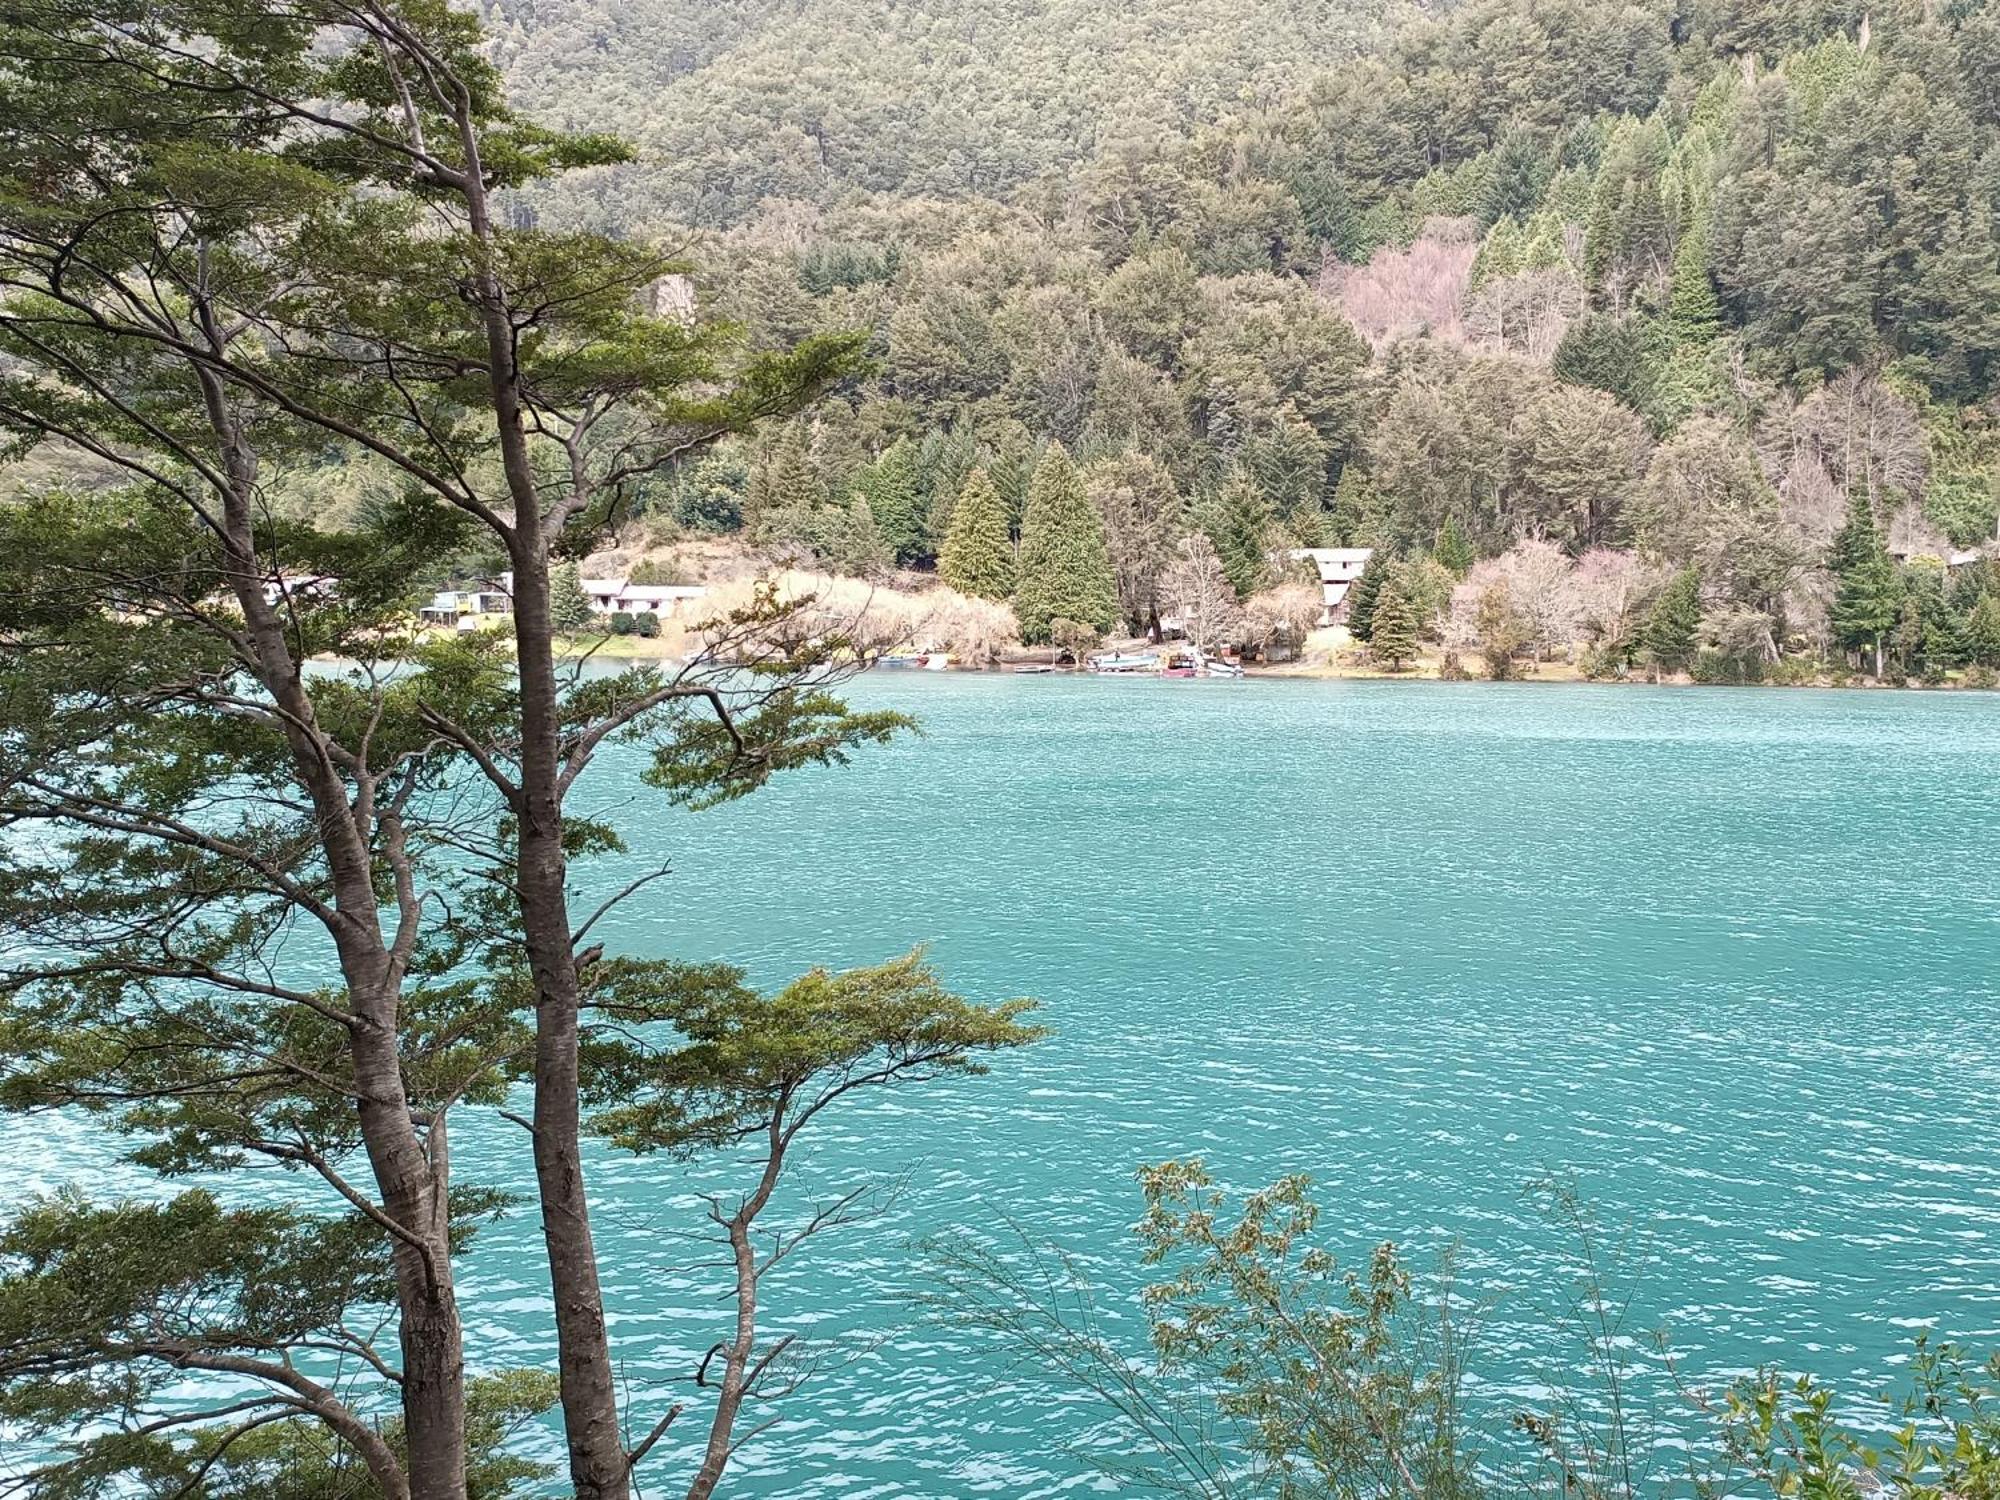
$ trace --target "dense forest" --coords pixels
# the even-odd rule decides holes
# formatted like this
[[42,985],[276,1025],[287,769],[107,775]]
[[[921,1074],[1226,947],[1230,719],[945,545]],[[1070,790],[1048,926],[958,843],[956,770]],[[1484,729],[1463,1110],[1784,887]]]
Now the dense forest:
[[[641,143],[638,161],[579,172],[516,200],[517,215],[686,247],[698,303],[775,347],[821,330],[866,329],[874,371],[800,422],[710,454],[649,498],[656,522],[794,544],[840,566],[933,566],[969,473],[983,470],[1018,537],[1040,456],[1060,443],[1096,502],[1127,628],[1144,628],[1183,533],[1205,534],[1245,596],[1279,580],[1291,545],[1373,545],[1404,560],[1397,584],[1428,638],[1502,657],[1566,653],[1607,672],[1646,662],[1732,680],[1783,670],[1786,657],[1916,677],[2000,665],[2000,585],[1971,551],[1996,532],[1995,352],[2000,352],[2000,11],[1975,5],[1630,4],[1612,0],[1483,0],[1443,14],[1161,4],[1132,15],[1082,5],[605,7],[542,3],[488,11],[517,98],[558,125],[615,130]],[[1469,585],[1439,590],[1417,575],[1431,553]],[[1692,621],[1667,596],[1688,569],[1700,604]]]

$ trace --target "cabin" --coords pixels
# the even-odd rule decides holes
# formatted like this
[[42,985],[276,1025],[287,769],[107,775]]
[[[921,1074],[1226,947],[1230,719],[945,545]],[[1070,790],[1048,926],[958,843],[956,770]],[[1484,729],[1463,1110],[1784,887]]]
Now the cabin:
[[448,629],[472,629],[478,627],[479,617],[508,614],[512,609],[511,597],[507,592],[489,583],[461,588],[450,588],[436,592],[431,603],[418,609],[419,622],[429,626]]
[[1373,553],[1374,548],[1304,548],[1292,550],[1289,555],[1293,561],[1310,560],[1317,568],[1323,591],[1322,626],[1338,623],[1345,618],[1347,597],[1354,582],[1359,579]]
[[707,591],[704,586],[681,584],[651,585],[635,584],[623,579],[583,578],[579,584],[588,599],[593,613],[607,615],[615,613],[672,615],[687,602],[704,596]]

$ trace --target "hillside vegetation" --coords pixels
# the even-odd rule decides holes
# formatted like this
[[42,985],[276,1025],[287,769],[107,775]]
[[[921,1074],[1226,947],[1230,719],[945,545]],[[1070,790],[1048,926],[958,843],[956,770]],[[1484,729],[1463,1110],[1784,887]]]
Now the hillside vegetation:
[[[1994,362],[2000,351],[2000,17],[1991,5],[1632,4],[1621,0],[1481,0],[1445,15],[1308,12],[1305,7],[888,6],[845,0],[806,7],[537,7],[492,15],[519,98],[556,122],[618,127],[641,143],[636,164],[574,174],[525,209],[690,246],[700,305],[778,346],[823,329],[866,328],[875,369],[804,423],[700,460],[651,501],[656,514],[854,566],[932,564],[967,474],[982,468],[1018,533],[1039,455],[1060,442],[1096,498],[1129,627],[1155,617],[1159,579],[1188,531],[1204,533],[1247,596],[1279,581],[1288,545],[1374,544],[1416,566],[1432,553],[1472,591],[1403,583],[1431,640],[1575,655],[1604,670],[1698,667],[1717,677],[1761,676],[1789,655],[1934,678],[2000,662],[2000,610],[1985,565],[1944,559],[1995,534]],[[1693,635],[1646,636],[1669,580],[1691,569],[1699,604]]]

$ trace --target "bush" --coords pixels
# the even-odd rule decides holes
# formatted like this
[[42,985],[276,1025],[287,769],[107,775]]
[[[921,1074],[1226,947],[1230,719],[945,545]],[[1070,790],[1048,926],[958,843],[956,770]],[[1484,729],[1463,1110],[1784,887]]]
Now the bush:
[[2000,686],[2000,674],[1994,668],[1982,665],[1974,665],[1966,669],[1962,677],[1962,687],[1989,690]]
[[1628,675],[1627,652],[1614,642],[1585,646],[1579,660],[1580,669],[1587,680],[1598,681],[1621,679]]
[[648,639],[657,638],[661,632],[660,622],[656,613],[648,612],[634,616],[634,631],[639,637]]
[[1788,686],[1811,686],[1820,679],[1824,671],[1824,664],[1811,656],[1784,656],[1769,668],[1766,680],[1775,685]]
[[623,636],[632,634],[635,628],[635,617],[631,612],[617,611],[610,616],[610,631],[613,636]]
[[1699,651],[1689,666],[1690,678],[1699,685],[1748,685],[1764,681],[1764,663],[1756,657],[1740,657],[1709,649]]

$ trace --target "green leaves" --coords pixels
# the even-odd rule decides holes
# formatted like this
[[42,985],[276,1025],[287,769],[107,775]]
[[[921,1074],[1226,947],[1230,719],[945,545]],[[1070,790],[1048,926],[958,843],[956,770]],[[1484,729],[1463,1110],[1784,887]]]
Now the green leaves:
[[1143,1264],[1167,1275],[1140,1294],[1161,1372],[1209,1392],[1259,1466],[1258,1476],[1274,1495],[1449,1500],[1478,1493],[1472,1456],[1459,1450],[1456,1424],[1457,1353],[1446,1310],[1429,1317],[1411,1302],[1411,1280],[1390,1244],[1378,1247],[1364,1272],[1344,1271],[1312,1238],[1319,1217],[1307,1177],[1295,1174],[1244,1196],[1233,1221],[1229,1199],[1198,1158],[1140,1169],[1147,1208],[1138,1228]]
[[883,965],[837,973],[815,969],[769,997],[749,989],[736,969],[622,961],[592,967],[586,1044],[587,1097],[604,1104],[592,1125],[625,1150],[685,1155],[762,1133],[780,1146],[817,1112],[851,1090],[985,1071],[984,1055],[1025,1045],[1046,1036],[1045,1029],[1022,1021],[1035,1005],[1026,999],[981,1006],[946,992],[919,950]]

